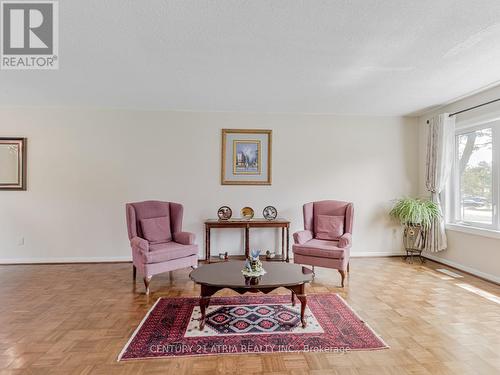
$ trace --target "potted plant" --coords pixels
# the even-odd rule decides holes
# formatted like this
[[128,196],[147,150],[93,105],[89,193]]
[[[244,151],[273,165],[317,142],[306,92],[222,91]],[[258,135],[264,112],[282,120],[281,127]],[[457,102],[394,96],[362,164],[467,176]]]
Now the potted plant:
[[396,200],[390,212],[390,216],[396,219],[402,224],[404,229],[403,234],[403,240],[405,249],[407,254],[405,260],[410,256],[412,261],[414,254],[418,254],[422,263],[424,261],[421,255],[425,238],[425,230],[429,228],[434,220],[441,217],[440,207],[437,204],[427,199],[413,198],[401,198]]

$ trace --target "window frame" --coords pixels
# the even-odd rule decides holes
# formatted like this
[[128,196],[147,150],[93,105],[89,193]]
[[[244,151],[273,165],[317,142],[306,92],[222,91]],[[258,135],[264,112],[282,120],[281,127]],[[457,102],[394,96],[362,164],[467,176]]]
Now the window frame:
[[[449,185],[450,197],[449,201],[450,207],[447,224],[492,231],[500,231],[500,217],[498,207],[500,200],[500,119],[495,118],[464,126],[457,125],[454,137],[454,157],[452,170]],[[492,128],[492,224],[487,224],[476,222],[462,220],[461,215],[460,188],[460,178],[458,170],[459,161],[458,154],[458,142],[459,136],[487,128]]]

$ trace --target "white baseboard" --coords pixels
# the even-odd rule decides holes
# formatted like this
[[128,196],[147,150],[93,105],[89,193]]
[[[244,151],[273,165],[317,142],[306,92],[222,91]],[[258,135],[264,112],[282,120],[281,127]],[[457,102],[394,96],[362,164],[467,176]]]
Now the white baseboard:
[[131,256],[124,256],[120,257],[59,257],[37,258],[22,258],[4,259],[0,259],[0,264],[32,264],[55,263],[96,263],[119,262],[125,262],[132,261]]
[[393,252],[352,252],[350,255],[351,258],[362,257],[385,257],[400,256],[404,256],[405,254],[406,253],[399,251],[395,251],[397,252],[391,251]]
[[424,257],[449,266],[468,273],[493,282],[500,284],[500,277],[474,269],[474,268],[469,267],[434,255],[426,253],[421,253]]

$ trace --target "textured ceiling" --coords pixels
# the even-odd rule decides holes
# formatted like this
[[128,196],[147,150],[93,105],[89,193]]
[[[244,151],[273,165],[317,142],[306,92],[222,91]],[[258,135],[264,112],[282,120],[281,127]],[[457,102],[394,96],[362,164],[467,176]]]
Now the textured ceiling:
[[56,71],[0,71],[0,106],[63,106],[185,110],[398,115],[414,113],[443,103],[500,80],[500,0],[405,0],[314,1],[310,0],[186,1],[150,0],[146,1],[106,0],[60,0],[60,69]]

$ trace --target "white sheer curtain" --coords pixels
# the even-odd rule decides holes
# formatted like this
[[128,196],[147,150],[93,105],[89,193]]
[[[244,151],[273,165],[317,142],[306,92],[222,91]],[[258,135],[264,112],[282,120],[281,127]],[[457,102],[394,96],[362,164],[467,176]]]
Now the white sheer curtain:
[[[440,195],[446,185],[450,175],[454,157],[455,117],[449,117],[448,113],[444,113],[429,119],[428,124],[427,157],[426,162],[426,185],[427,189],[431,194],[431,198],[443,211],[441,206]],[[444,223],[444,218],[438,218],[432,224],[430,228],[425,231],[425,241],[423,250],[430,252],[436,252],[441,251],[447,248],[447,241]]]

